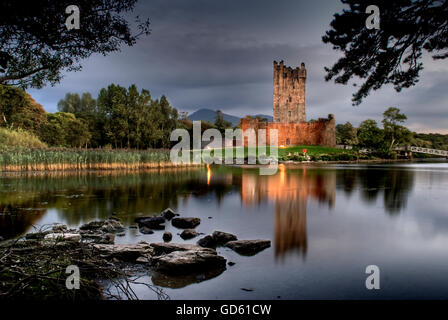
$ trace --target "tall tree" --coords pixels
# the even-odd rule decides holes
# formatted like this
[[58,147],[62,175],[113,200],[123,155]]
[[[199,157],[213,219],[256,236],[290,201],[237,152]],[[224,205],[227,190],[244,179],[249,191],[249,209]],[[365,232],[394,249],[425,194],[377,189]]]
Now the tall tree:
[[122,45],[133,46],[141,35],[149,35],[149,20],[141,21],[137,16],[136,20],[138,32],[132,35],[131,29],[132,25],[125,19],[135,7],[136,0],[77,0],[75,3],[80,12],[80,29],[68,29],[65,24],[66,20],[69,16],[66,12],[66,8],[74,3],[67,1],[59,1],[37,0],[32,1],[18,0],[1,0],[0,8],[0,84],[16,85],[25,88],[29,87],[40,88],[48,83],[53,85],[61,80],[63,71],[76,71],[81,69],[80,61],[96,53],[105,55],[111,52],[118,51]]
[[[372,90],[376,90],[387,84],[392,84],[397,91],[413,86],[419,81],[420,72],[423,68],[422,57],[423,51],[430,53],[434,59],[446,59],[448,55],[448,0],[374,0],[367,2],[360,0],[340,0],[350,7],[339,14],[335,14],[330,28],[323,37],[323,42],[331,44],[334,50],[341,51],[344,55],[330,68],[326,68],[326,81],[334,79],[335,83],[346,84],[353,78],[365,79],[361,86],[353,96],[353,104],[358,105]],[[380,29],[368,29],[365,22],[371,13],[365,13],[368,5],[376,5],[380,11]]]
[[411,132],[405,127],[401,125],[407,120],[407,116],[399,111],[400,109],[393,107],[389,107],[383,114],[383,119],[382,121],[384,129],[385,137],[389,144],[389,151],[391,152],[396,145],[402,143],[406,143],[411,137]]

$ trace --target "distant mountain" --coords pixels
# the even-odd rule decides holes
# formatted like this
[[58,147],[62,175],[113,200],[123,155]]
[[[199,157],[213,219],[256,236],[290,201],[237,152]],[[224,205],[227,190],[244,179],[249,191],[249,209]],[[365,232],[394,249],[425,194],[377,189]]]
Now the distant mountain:
[[[215,122],[216,116],[216,111],[209,109],[205,109],[205,108],[196,111],[187,117],[192,121],[206,121],[213,124]],[[241,118],[233,115],[227,114],[223,112],[224,121],[225,120],[231,122],[234,126],[239,124]],[[258,114],[260,115],[251,115],[254,117],[260,116],[261,118],[265,118],[269,121],[273,121],[273,117],[268,115]]]

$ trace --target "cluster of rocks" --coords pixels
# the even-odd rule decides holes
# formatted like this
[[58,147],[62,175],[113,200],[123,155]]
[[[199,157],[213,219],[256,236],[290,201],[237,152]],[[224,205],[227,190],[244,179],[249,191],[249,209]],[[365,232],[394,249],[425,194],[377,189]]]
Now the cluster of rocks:
[[[200,224],[201,221],[200,218],[190,217],[179,217],[179,214],[175,213],[175,211],[170,208],[166,208],[161,214],[157,216],[143,217],[139,217],[134,220],[138,225],[139,231],[143,234],[153,234],[155,230],[165,230],[166,225],[167,221],[171,221],[172,226],[181,229],[185,229],[181,235],[182,239],[187,240],[195,237],[199,234],[193,229]],[[164,232],[162,239],[166,242],[171,242],[173,235],[169,232]]]
[[[229,248],[242,255],[254,255],[271,246],[270,240],[240,240],[233,234],[220,231],[216,231],[199,239],[196,244],[169,243],[172,239],[172,233],[164,232],[162,238],[164,242],[150,244],[144,241],[134,244],[115,244],[115,236],[124,234],[124,227],[118,218],[110,218],[103,221],[93,221],[83,225],[78,229],[69,229],[64,225],[57,225],[46,231],[26,234],[26,239],[34,239],[46,242],[81,242],[91,244],[103,258],[124,262],[149,264],[156,273],[155,277],[158,283],[171,284],[168,277],[181,275],[182,284],[197,281],[198,277],[194,275],[200,272],[203,279],[213,277],[222,273],[226,268],[226,259],[217,253],[216,248],[220,246]],[[200,218],[188,217],[181,217],[171,209],[167,208],[159,216],[135,218],[135,220],[141,233],[148,234],[152,233],[156,230],[164,230],[167,222],[171,221],[172,226],[183,230],[180,235],[181,239],[188,240],[196,237],[200,234],[195,229],[201,222]],[[234,265],[230,261],[228,265]]]
[[70,229],[65,225],[57,225],[47,230],[26,234],[25,239],[30,240],[43,240],[50,243],[65,241],[78,242],[82,241],[100,244],[113,244],[115,241],[115,235],[124,235],[123,231],[126,230],[118,218],[111,218],[101,221],[93,221],[83,225],[79,229]]
[[267,248],[270,247],[271,243],[270,240],[238,240],[236,236],[232,234],[220,231],[215,231],[210,235],[208,235],[200,239],[197,243],[200,246],[208,248],[215,248],[218,246],[224,246],[229,248],[235,251],[240,254],[249,256],[254,255]]

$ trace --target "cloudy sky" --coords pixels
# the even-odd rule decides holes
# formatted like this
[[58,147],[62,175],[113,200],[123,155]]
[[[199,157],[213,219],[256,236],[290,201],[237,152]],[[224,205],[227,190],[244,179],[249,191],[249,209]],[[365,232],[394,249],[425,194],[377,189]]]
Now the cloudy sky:
[[220,109],[227,113],[239,116],[261,113],[272,114],[272,94],[273,60],[284,60],[286,64],[294,67],[305,61],[308,72],[307,91],[307,119],[315,119],[333,113],[338,124],[349,121],[357,125],[363,120],[369,118],[380,120],[385,109],[391,106],[399,107],[408,117],[407,125],[415,131],[448,133],[448,60],[435,62],[429,57],[424,58],[424,68],[417,86],[397,93],[390,86],[373,93],[359,106],[351,106],[353,87],[333,84],[324,80],[324,66],[330,66],[338,59],[338,54],[320,40],[329,27],[333,14],[342,10],[343,6],[336,0],[303,1],[291,0],[140,0],[135,13],[141,16],[150,18],[152,33],[149,37],[143,38],[133,47],[124,47],[122,51],[108,56],[95,55],[84,61],[82,72],[68,73],[58,85],[38,90],[29,90],[36,100],[42,104],[48,112],[56,112],[58,102],[68,92],[89,92],[96,96],[100,89],[112,83],[128,86],[135,83],[139,88],[149,89],[154,98],[165,94],[177,110],[193,112],[200,108]]

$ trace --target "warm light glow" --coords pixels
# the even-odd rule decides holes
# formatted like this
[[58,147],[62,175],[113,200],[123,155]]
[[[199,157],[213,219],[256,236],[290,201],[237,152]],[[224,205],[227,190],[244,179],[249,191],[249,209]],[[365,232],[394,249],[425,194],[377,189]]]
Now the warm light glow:
[[207,185],[210,185],[211,175],[212,177],[212,172],[209,165],[207,165]]
[[283,149],[286,148],[284,145],[280,145],[279,148]]
[[279,168],[280,174],[280,181],[282,185],[284,184],[285,180],[285,166],[284,164],[280,164],[278,168]]

